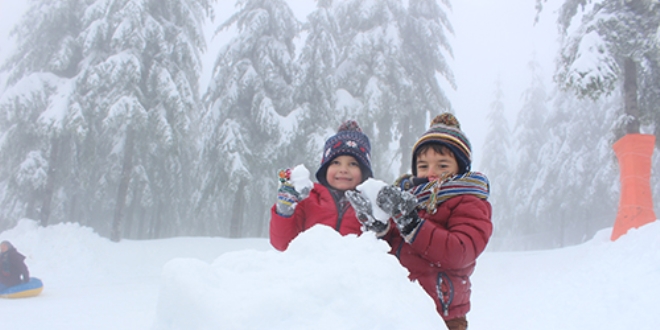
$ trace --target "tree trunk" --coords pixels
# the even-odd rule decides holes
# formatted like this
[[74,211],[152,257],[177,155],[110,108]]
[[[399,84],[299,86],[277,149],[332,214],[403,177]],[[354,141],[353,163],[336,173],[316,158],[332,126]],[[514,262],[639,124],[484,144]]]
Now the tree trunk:
[[128,209],[128,213],[126,216],[127,219],[131,224],[132,229],[131,230],[134,238],[139,239],[144,239],[146,235],[146,232],[143,227],[143,220],[136,216],[139,213],[141,196],[143,191],[143,185],[139,184],[134,184],[133,186],[134,196]]
[[624,95],[624,108],[625,114],[629,116],[625,129],[625,134],[636,134],[640,133],[640,113],[638,101],[637,70],[635,61],[629,57],[625,59],[624,68],[624,83],[623,87]]
[[229,236],[232,238],[236,238],[241,237],[242,222],[244,218],[244,214],[245,212],[244,207],[245,203],[244,192],[244,184],[242,179],[239,183],[235,201],[233,205],[231,218],[230,219],[230,231]]
[[134,149],[134,140],[133,136],[134,134],[132,128],[127,127],[126,138],[124,148],[124,158],[122,167],[122,171],[118,188],[114,215],[111,232],[111,241],[118,242],[121,238],[121,224],[131,175],[132,169],[132,160]]
[[163,224],[161,220],[161,212],[163,209],[161,201],[157,201],[158,206],[155,211],[156,212],[151,213],[151,234],[152,238],[157,238],[161,237]]
[[41,211],[40,214],[40,225],[45,228],[48,224],[51,208],[52,198],[54,189],[57,163],[58,156],[59,150],[59,140],[55,136],[51,140],[51,149],[49,157],[47,179],[44,191]]
[[124,216],[125,221],[123,222],[124,232],[125,237],[140,239],[140,235],[142,234],[142,230],[140,227],[139,220],[136,222],[135,217],[136,210],[139,206],[139,203],[143,189],[139,189],[142,187],[139,183],[132,184],[133,197],[130,203],[127,207]]

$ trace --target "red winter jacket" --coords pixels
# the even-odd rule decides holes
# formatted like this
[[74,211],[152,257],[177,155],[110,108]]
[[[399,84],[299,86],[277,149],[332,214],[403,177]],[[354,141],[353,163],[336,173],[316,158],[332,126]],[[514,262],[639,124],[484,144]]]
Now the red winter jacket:
[[0,254],[0,283],[7,287],[18,285],[29,280],[29,272],[24,262],[25,257],[12,247]]
[[333,228],[342,235],[354,234],[359,235],[362,233],[360,224],[356,217],[355,212],[348,202],[342,203],[336,202],[328,188],[318,183],[314,183],[314,187],[311,191],[309,196],[298,204],[295,209],[294,214],[290,217],[284,217],[277,214],[275,204],[271,209],[270,234],[270,241],[273,247],[280,251],[286,250],[290,242],[299,234],[317,224],[327,225]]
[[[384,238],[391,246],[391,253],[397,256],[401,264],[409,270],[409,279],[417,281],[434,300],[438,313],[446,320],[466,315],[470,308],[471,283],[469,277],[474,271],[476,258],[483,252],[492,233],[491,206],[489,202],[474,195],[465,194],[451,198],[439,204],[435,214],[429,214],[423,209],[417,213],[424,220],[411,244],[405,242],[394,225]],[[438,296],[438,291],[442,292],[442,297]]]

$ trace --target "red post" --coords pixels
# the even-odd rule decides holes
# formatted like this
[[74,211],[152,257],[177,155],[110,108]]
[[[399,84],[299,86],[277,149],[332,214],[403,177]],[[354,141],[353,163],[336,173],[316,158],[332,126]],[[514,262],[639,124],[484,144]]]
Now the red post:
[[612,231],[611,239],[613,242],[632,228],[637,228],[645,224],[652,222],[657,219],[654,212],[650,183],[651,163],[655,140],[655,136],[647,134],[628,134],[612,145],[620,165],[620,177],[621,187],[618,213]]

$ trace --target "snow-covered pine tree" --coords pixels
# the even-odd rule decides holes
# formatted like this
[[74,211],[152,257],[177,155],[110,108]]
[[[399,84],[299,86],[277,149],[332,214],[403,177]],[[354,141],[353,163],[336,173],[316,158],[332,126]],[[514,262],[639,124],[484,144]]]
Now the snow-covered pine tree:
[[427,129],[427,118],[441,112],[451,110],[449,102],[439,85],[436,75],[444,76],[453,86],[454,80],[445,60],[445,53],[452,53],[445,36],[445,30],[451,31],[451,27],[442,8],[434,1],[409,1],[407,9],[400,0],[371,2],[348,0],[337,6],[336,15],[342,34],[340,44],[342,55],[337,72],[338,87],[356,100],[358,111],[354,116],[360,122],[373,124],[363,128],[371,140],[374,174],[387,180],[409,170],[411,148],[419,134]]
[[17,41],[17,50],[3,63],[2,70],[7,72],[7,85],[0,99],[0,131],[3,135],[0,139],[0,197],[2,197],[0,210],[1,228],[11,227],[22,217],[38,219],[42,225],[46,225],[56,218],[55,222],[64,220],[68,199],[63,188],[75,180],[71,178],[76,162],[72,159],[76,149],[74,142],[85,130],[79,107],[72,103],[75,88],[74,79],[80,54],[75,40],[81,28],[79,23],[83,8],[91,1],[70,0],[66,1],[35,1],[12,31],[12,35]]
[[[531,66],[533,74],[532,86],[525,92],[525,104],[520,112],[516,128],[515,143],[518,152],[514,174],[507,182],[512,192],[510,199],[515,211],[509,214],[515,222],[506,240],[515,244],[503,248],[555,248],[580,243],[591,238],[596,231],[611,225],[611,220],[616,214],[618,184],[616,170],[616,160],[611,148],[614,138],[612,127],[618,108],[615,104],[621,101],[614,96],[604,97],[597,101],[582,99],[572,93],[559,90],[551,98],[547,97],[535,64],[533,61]],[[553,99],[552,108],[544,105]]]
[[303,109],[299,129],[291,142],[291,146],[301,148],[301,152],[297,155],[293,155],[292,166],[296,164],[305,163],[310,170],[317,168],[320,161],[325,139],[334,134],[336,129],[344,120],[349,119],[346,109],[338,100],[343,93],[337,91],[337,82],[335,76],[336,67],[342,52],[337,41],[340,35],[340,30],[334,15],[333,0],[319,0],[317,4],[317,8],[307,16],[307,21],[303,26],[303,31],[307,31],[307,36],[298,60],[300,67],[300,78],[295,83],[296,102]]
[[614,135],[611,126],[618,114],[620,98],[613,96],[603,97],[597,101],[579,98],[570,92],[558,91],[554,97],[554,103],[545,123],[548,131],[548,140],[539,152],[539,156],[543,161],[544,167],[542,171],[544,197],[546,202],[542,203],[538,213],[548,222],[554,224],[554,229],[547,233],[555,236],[552,247],[560,247],[581,243],[592,238],[596,231],[611,226],[611,222],[616,216],[618,197],[617,162],[610,144],[614,143]]
[[483,148],[483,154],[480,169],[488,176],[490,183],[490,195],[489,200],[493,208],[492,221],[494,225],[493,239],[489,245],[496,249],[500,248],[508,241],[508,237],[515,237],[515,228],[512,206],[512,200],[509,195],[509,191],[512,187],[509,183],[512,179],[514,162],[511,154],[511,133],[506,115],[503,100],[504,96],[499,77],[495,83],[494,98],[490,105],[490,111],[487,117],[489,127]]
[[[201,66],[200,53],[205,47],[205,41],[201,27],[205,16],[211,12],[208,0],[184,1],[179,0],[157,1],[126,1],[97,1],[86,10],[83,20],[84,30],[81,35],[83,56],[88,64],[77,83],[83,91],[83,108],[90,111],[92,138],[96,139],[94,149],[89,155],[105,161],[96,164],[89,181],[98,189],[93,205],[102,210],[112,209],[111,239],[117,240],[134,224],[147,237],[161,237],[175,232],[188,215],[185,211],[191,186],[187,165],[192,161],[190,152],[194,146],[190,138],[190,123],[199,104],[197,83]],[[125,215],[130,219],[135,211],[138,219],[149,222],[121,225]]]
[[[649,117],[647,129],[643,133],[655,134],[656,140],[656,148],[653,155],[651,170],[651,187],[656,215],[660,216],[660,74],[651,75],[649,74],[640,74],[640,106]],[[660,72],[660,47],[655,55],[656,61],[648,61],[644,63],[640,71],[643,72]],[[660,43],[660,27],[656,36],[657,43]]]
[[546,223],[539,212],[540,204],[547,202],[543,197],[543,183],[545,179],[540,177],[546,160],[540,158],[540,151],[548,140],[548,134],[545,123],[548,112],[547,102],[548,98],[538,63],[533,59],[528,65],[532,77],[530,85],[523,93],[523,105],[518,113],[514,131],[513,152],[516,156],[516,161],[511,171],[513,175],[508,182],[511,186],[505,188],[509,192],[509,198],[512,205],[509,215],[514,217],[514,228],[517,228],[518,235],[516,239],[512,238],[510,242],[514,247],[527,248],[532,244],[542,244],[548,230],[553,228],[553,223]]
[[0,176],[2,211],[2,228],[7,228],[13,226],[17,220],[24,216],[39,220],[42,225],[48,225],[48,217],[39,217],[46,204],[46,191],[47,181],[52,183],[54,179],[50,170],[53,166],[49,162],[50,149],[50,141],[49,136],[58,137],[58,128],[52,126],[40,119],[43,112],[47,109],[49,100],[55,92],[58,82],[57,78],[43,74],[35,77],[30,83],[25,85],[21,84],[5,92],[0,100],[0,110],[3,114],[0,118],[0,129],[2,133],[0,140]]
[[300,24],[285,1],[279,0],[248,0],[237,2],[241,9],[219,27],[218,31],[235,25],[239,32],[218,54],[210,84],[204,97],[205,110],[201,121],[202,152],[198,172],[201,177],[201,192],[195,196],[196,214],[201,221],[199,225],[206,233],[232,237],[261,236],[266,232],[269,216],[269,207],[273,202],[277,185],[276,169],[290,166],[291,156],[303,148],[288,145],[298,126],[298,114],[292,101],[293,85],[297,72],[295,60],[294,38],[299,34]]
[[[54,169],[54,173],[73,173],[58,192],[66,214],[62,220],[83,222],[116,240],[129,233],[143,233],[145,238],[172,234],[184,214],[183,209],[187,203],[189,181],[186,166],[191,160],[189,154],[193,146],[189,138],[190,118],[199,104],[197,81],[201,66],[199,53],[205,46],[201,25],[206,14],[210,13],[209,2],[205,0],[133,1],[37,1],[18,29],[19,50],[5,66],[12,67],[10,78],[19,82],[30,77],[33,72],[47,72],[66,82],[59,83],[57,97],[48,100],[50,109],[56,107],[73,142],[66,148],[59,147],[60,157],[69,156],[68,162]],[[129,219],[133,211],[150,223],[121,225],[126,214]]]
[[404,76],[404,69],[399,64],[401,46],[400,27],[406,10],[398,0],[370,1],[350,0],[339,2],[335,9],[335,16],[340,26],[341,36],[338,40],[341,51],[336,73],[339,101],[347,116],[355,119],[360,123],[365,134],[370,138],[372,149],[372,169],[375,176],[391,182],[398,173],[401,156],[389,146],[399,138],[396,131],[397,113],[401,110],[399,96],[410,90],[403,87],[410,84]]
[[[419,136],[428,128],[427,123],[423,118],[432,118],[439,113],[452,110],[451,104],[439,83],[438,77],[444,79],[451,88],[456,88],[456,82],[452,71],[447,61],[447,57],[453,57],[453,52],[447,34],[453,34],[453,28],[446,13],[451,7],[450,0],[409,0],[408,5],[408,12],[402,34],[403,44],[401,63],[405,66],[407,79],[412,83],[412,89],[404,94],[399,111],[400,118],[398,127],[401,137],[398,148],[403,156],[401,164],[400,173],[410,171],[412,147]],[[469,113],[470,109],[461,109],[463,114]]]
[[[562,87],[573,90],[579,95],[596,99],[613,91],[622,92],[622,115],[617,117],[613,126],[617,139],[628,133],[650,133],[656,135],[656,155],[660,147],[660,94],[658,86],[660,81],[660,2],[656,0],[565,0],[559,12],[558,23],[563,34],[559,65],[556,76]],[[656,209],[660,199],[657,195],[658,187],[652,185]],[[652,183],[658,183],[657,173],[652,171]],[[537,7],[540,11],[545,0],[537,0]],[[654,157],[656,163],[658,158]]]
[[[611,93],[622,83],[624,113],[617,132],[619,137],[627,133],[640,133],[640,125],[652,123],[656,128],[656,133],[660,132],[657,128],[660,124],[656,115],[658,107],[657,89],[658,75],[658,53],[660,49],[658,38],[660,23],[660,3],[656,0],[565,0],[560,10],[558,22],[563,34],[563,42],[556,76],[562,87],[572,89],[580,95],[596,99],[602,95]],[[539,10],[545,0],[536,0]]]
[[[655,54],[648,56],[648,60],[643,62],[640,66],[639,85],[639,105],[643,112],[649,118],[642,123],[647,124],[648,130],[643,132],[656,135],[656,154],[660,147],[660,74],[653,74],[660,72],[660,47],[654,50]],[[660,44],[660,27],[658,31],[656,38],[658,44]]]

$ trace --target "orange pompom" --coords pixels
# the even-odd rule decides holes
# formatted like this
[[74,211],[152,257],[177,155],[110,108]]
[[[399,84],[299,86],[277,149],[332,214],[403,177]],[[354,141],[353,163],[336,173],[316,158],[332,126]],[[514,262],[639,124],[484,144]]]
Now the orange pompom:
[[454,128],[460,129],[460,125],[456,117],[452,114],[448,112],[446,112],[439,115],[438,115],[433,119],[431,123],[431,127],[435,125],[440,124],[451,127],[456,127]]
[[289,169],[283,169],[278,172],[279,181],[282,182],[284,182],[289,180],[291,176],[291,170]]

